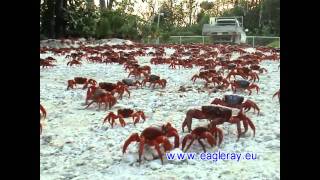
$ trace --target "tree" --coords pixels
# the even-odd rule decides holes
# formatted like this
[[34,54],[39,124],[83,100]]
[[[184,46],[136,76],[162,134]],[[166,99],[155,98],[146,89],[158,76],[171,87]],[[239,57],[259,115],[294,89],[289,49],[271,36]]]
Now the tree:
[[108,0],[107,5],[107,9],[110,10],[111,10],[113,6],[114,0]]
[[[164,13],[162,14],[164,15],[160,16],[160,21],[159,26],[160,24],[160,30],[161,28],[163,32],[164,31],[170,32],[174,26],[174,22],[175,20],[173,14],[173,10],[172,12],[171,6],[168,2],[164,2],[161,6],[160,9],[160,13]],[[158,16],[158,14],[157,13],[154,17],[154,18],[153,22],[157,22]]]
[[212,2],[204,1],[200,3],[200,7],[204,10],[209,10],[213,8],[214,7],[214,3]]
[[176,21],[176,26],[181,27],[185,26],[186,25],[185,18],[186,14],[183,8],[183,3],[181,2],[180,4],[176,6],[176,12],[175,10],[174,14]]
[[280,31],[280,19],[279,15],[280,9],[280,0],[269,0],[251,1],[249,2],[244,0],[240,0],[234,8],[224,11],[223,16],[244,16],[244,26],[250,30],[248,34],[255,35],[279,35]]
[[117,10],[118,11],[122,13],[128,14],[132,14],[134,10],[133,5],[134,7],[134,2],[133,4],[132,0],[121,0],[120,2],[116,2]]
[[92,3],[84,0],[72,0],[74,1],[68,5],[70,6],[67,6],[66,21],[68,22],[67,27],[67,31],[68,35],[75,36],[83,36],[81,37],[94,36],[95,34],[96,24],[98,20],[99,17],[98,10]]
[[99,0],[100,9],[102,10],[106,8],[105,0]]
[[48,30],[48,37],[51,38],[55,38],[55,17],[54,19],[55,13],[55,5],[54,1],[50,0],[48,0],[47,2],[46,0],[47,6],[47,14],[49,21],[48,28],[47,26]]
[[187,10],[189,18],[189,25],[190,27],[192,23],[192,19],[196,5],[196,3],[195,5],[196,0],[187,0]]
[[[213,2],[204,1],[200,3],[196,0],[185,0],[181,1],[173,0],[166,0],[162,1],[160,11],[165,15],[160,17],[160,29],[157,28],[158,15],[155,6],[156,0],[99,0],[100,6],[100,10],[95,6],[93,0],[40,0],[40,33],[50,38],[58,38],[70,35],[72,36],[85,37],[89,36],[106,37],[138,38],[139,36],[160,35],[164,36],[173,35],[197,35],[201,34],[201,30],[204,23],[208,23],[210,16],[244,16],[244,27],[248,28],[251,35],[279,35],[280,31],[280,19],[279,15],[280,7],[280,0],[216,0]],[[134,12],[134,4],[138,1],[148,3],[147,13]],[[199,6],[201,9],[200,13],[197,13]],[[230,9],[229,5],[235,5]],[[144,18],[139,18],[140,14]]]
[[55,38],[59,38],[64,36],[63,32],[66,32],[62,29],[65,27],[64,22],[65,24],[64,15],[64,4],[65,6],[64,0],[55,0]]

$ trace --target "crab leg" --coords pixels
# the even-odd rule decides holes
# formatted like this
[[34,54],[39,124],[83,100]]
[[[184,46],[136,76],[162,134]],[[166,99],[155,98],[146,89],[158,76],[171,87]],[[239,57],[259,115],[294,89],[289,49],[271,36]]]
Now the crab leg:
[[241,125],[239,120],[237,123],[237,133],[238,131],[237,141],[239,141],[241,133]]
[[[186,148],[184,152],[188,152],[187,151],[193,143],[195,139],[195,136],[191,134],[187,134],[189,135],[186,135],[185,140],[184,138],[183,142],[184,144],[183,143],[183,148],[185,143],[186,144],[186,142],[188,139],[191,139],[191,141],[187,147]],[[184,140],[186,141],[184,142]]]
[[44,107],[40,104],[40,109],[43,114],[43,117],[46,118],[47,113]]
[[247,120],[249,125],[253,131],[254,132],[253,137],[255,137],[255,127],[251,120],[251,119],[248,118]]
[[139,153],[139,166],[141,163],[141,157],[143,153],[144,150],[145,138],[143,137],[140,138]]
[[242,120],[242,121],[244,128],[244,132],[240,133],[242,134],[245,134],[248,130],[248,122],[246,120]]
[[214,127],[212,135],[213,133],[217,139],[217,136],[219,136],[219,140],[218,145],[219,147],[223,140],[223,131],[220,129],[216,127]]
[[201,145],[204,151],[205,153],[206,151],[205,146],[203,142],[199,139],[198,140],[199,144]]
[[163,159],[162,154],[160,150],[160,147],[158,143],[155,143],[155,148],[161,160],[162,166],[163,164]]

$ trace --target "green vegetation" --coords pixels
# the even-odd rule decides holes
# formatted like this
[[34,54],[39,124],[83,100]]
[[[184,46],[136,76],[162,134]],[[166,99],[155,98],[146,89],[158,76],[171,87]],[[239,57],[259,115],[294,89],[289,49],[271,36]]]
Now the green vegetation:
[[275,40],[277,41],[274,41],[266,46],[269,46],[267,47],[280,48],[280,44],[279,40]]
[[[256,35],[279,36],[280,28],[280,0],[225,0],[215,1],[214,3],[205,1],[199,4],[194,0],[183,0],[179,2],[172,0],[164,0],[160,5],[159,29],[157,25],[158,19],[157,9],[154,9],[154,0],[111,0],[107,1],[101,0],[99,8],[94,5],[92,0],[40,0],[40,39],[51,38],[76,37],[84,37],[107,38],[114,37],[135,40],[143,40],[147,42],[148,37],[155,39],[159,37],[161,42],[174,43],[179,43],[181,39],[173,38],[169,36],[194,36],[201,35],[203,24],[208,23],[211,16],[244,16],[244,27],[249,29],[248,35]],[[137,12],[134,13],[134,3],[148,3],[147,13]],[[192,39],[184,38],[181,43],[198,42],[203,42],[202,38],[196,38]],[[196,8],[201,6],[201,11],[196,15]],[[205,42],[210,42],[210,39],[205,39]],[[228,9],[228,5],[234,6]]]

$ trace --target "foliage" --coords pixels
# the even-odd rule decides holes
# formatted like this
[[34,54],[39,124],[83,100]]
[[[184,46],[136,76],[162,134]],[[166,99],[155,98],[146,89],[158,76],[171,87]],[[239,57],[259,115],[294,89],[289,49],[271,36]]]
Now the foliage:
[[[244,1],[240,1],[238,5],[231,9],[224,12],[222,16],[244,16],[244,27],[249,29],[249,31],[248,35],[258,35],[275,36],[279,36],[280,34],[280,16],[279,18],[280,12],[280,0],[263,0],[261,6],[257,6],[246,9],[246,2]],[[261,21],[261,25],[259,28],[259,14],[261,9],[262,11]]]
[[213,2],[203,1],[200,5],[201,8],[205,10],[208,10],[213,8],[214,7],[214,3]]
[[[209,17],[214,16],[244,16],[244,27],[249,29],[248,35],[256,35],[279,36],[280,32],[280,19],[279,15],[280,7],[280,0],[267,0],[253,1],[245,0],[229,1],[223,0],[211,2],[207,1],[200,2],[193,0],[185,0],[181,1],[169,0],[163,1],[160,5],[160,13],[165,14],[159,18],[159,28],[157,27],[158,19],[157,9],[153,8],[154,0],[147,1],[150,12],[143,18],[133,14],[134,10],[134,3],[140,0],[107,1],[107,8],[98,8],[93,4],[93,0],[63,0],[64,5],[63,8],[63,36],[69,36],[107,38],[115,37],[131,39],[135,40],[144,37],[150,37],[154,38],[159,37],[164,40],[173,35],[183,35],[187,36],[196,35],[201,35],[203,24],[209,23]],[[42,0],[40,8],[40,31],[42,38],[47,37],[52,38],[52,32],[58,28],[53,28],[58,25],[56,16],[55,5],[59,0]],[[234,7],[230,9],[219,8],[228,3],[234,3]],[[195,14],[197,7],[201,7],[201,11],[197,14]]]
[[95,35],[96,27],[97,20],[99,16],[99,12],[95,6],[89,5],[86,1],[82,0],[77,0],[74,4],[67,7],[66,21],[67,23],[67,29],[66,29],[69,35],[74,36],[93,36]]
[[280,44],[279,40],[275,40],[277,41],[274,41],[266,46],[269,46],[267,47],[280,48]]
[[97,29],[96,34],[98,38],[113,37],[132,39],[136,39],[142,34],[139,34],[138,29],[138,17],[137,17],[133,15],[128,15],[124,14],[120,11],[116,10],[117,11],[102,10],[101,13],[100,19],[97,24]]
[[170,34],[168,33],[162,33],[161,35],[161,39],[159,40],[164,41],[168,41],[170,38]]

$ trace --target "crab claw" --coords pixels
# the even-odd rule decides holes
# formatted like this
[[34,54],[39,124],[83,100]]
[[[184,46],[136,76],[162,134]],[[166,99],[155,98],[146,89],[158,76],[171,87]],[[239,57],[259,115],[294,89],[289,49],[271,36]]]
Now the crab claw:
[[174,146],[175,148],[179,148],[179,135],[178,135],[176,130],[173,128],[174,129],[170,129],[167,133],[167,135],[166,133],[167,137],[174,137]]
[[260,110],[256,103],[254,103],[254,102],[250,100],[246,100],[242,105],[242,106],[246,112],[250,110],[252,108],[254,109],[254,113],[257,109],[258,113],[258,116],[260,114]]
[[145,122],[146,118],[146,117],[143,111],[138,111],[141,117]]
[[115,121],[115,119],[116,119],[119,117],[112,112],[110,112],[105,118],[103,122],[103,124],[107,121],[111,124],[112,128]]
[[136,142],[134,141],[139,142],[140,142],[140,138],[138,134],[139,133],[135,133],[131,135],[125,142],[123,148],[123,152],[122,150],[123,154],[125,153],[127,148],[131,142]]
[[119,120],[122,127],[124,127],[126,124],[124,120],[122,115],[119,115]]
[[156,138],[156,142],[160,143],[158,144],[162,143],[163,143],[163,144],[165,151],[168,151],[172,149],[172,146],[170,142],[166,136],[160,136]]

